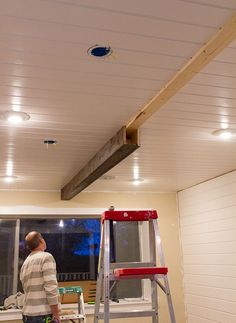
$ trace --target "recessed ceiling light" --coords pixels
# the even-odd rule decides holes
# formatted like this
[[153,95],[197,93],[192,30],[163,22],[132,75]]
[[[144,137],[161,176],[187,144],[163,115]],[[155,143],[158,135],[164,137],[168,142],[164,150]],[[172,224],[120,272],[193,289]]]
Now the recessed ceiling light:
[[9,122],[10,123],[14,124],[18,124],[22,122],[30,119],[30,117],[27,113],[18,111],[3,111],[1,114],[1,118]]
[[213,135],[218,136],[223,139],[228,139],[235,135],[236,135],[236,130],[234,129],[227,128],[225,129],[219,129],[212,132]]
[[141,184],[142,181],[138,180],[134,180],[133,183],[133,185],[137,186]]
[[137,179],[133,179],[129,180],[131,181],[133,185],[137,186],[141,184],[144,180],[143,178],[138,178]]
[[110,56],[112,54],[112,50],[111,47],[107,46],[104,46],[96,45],[91,47],[90,47],[87,52],[90,56],[94,56],[100,58],[102,58]]
[[5,182],[9,183],[14,182],[12,181],[18,177],[16,176],[9,176],[3,175],[5,176],[0,176],[0,178],[4,180]]

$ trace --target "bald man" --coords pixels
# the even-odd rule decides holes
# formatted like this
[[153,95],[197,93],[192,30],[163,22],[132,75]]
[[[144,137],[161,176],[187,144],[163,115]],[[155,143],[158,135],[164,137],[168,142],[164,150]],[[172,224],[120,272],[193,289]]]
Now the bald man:
[[39,232],[32,231],[24,238],[27,246],[31,252],[24,262],[20,272],[20,280],[21,280],[25,296],[25,300],[23,308],[23,323],[60,323],[59,310],[59,302],[58,285],[56,275],[56,264],[54,258],[50,253],[46,252],[46,243],[42,236]]

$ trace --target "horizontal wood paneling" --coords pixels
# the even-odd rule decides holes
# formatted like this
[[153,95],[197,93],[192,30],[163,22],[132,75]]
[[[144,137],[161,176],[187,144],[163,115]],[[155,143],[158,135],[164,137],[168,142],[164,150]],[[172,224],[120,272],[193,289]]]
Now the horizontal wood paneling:
[[218,265],[212,265],[206,264],[208,265],[199,264],[195,265],[191,264],[192,265],[187,264],[186,263],[184,267],[185,273],[186,273],[194,275],[198,275],[198,274],[210,276],[215,275],[213,276],[223,277],[226,275],[230,276],[231,277],[236,277],[236,267],[230,265],[224,264],[220,266]]
[[[207,320],[202,322],[206,323],[208,319],[214,321],[212,322],[228,323],[235,322],[235,315],[227,312],[216,309],[212,309],[205,306],[196,305],[192,304],[189,304],[189,308],[192,314],[193,315],[198,316],[203,319],[205,319]],[[191,322],[190,320],[188,323]]]
[[231,314],[236,315],[236,311],[235,302],[231,302],[215,298],[203,296],[198,296],[190,294],[186,294],[186,299],[188,303],[195,304],[197,303],[199,306],[204,307],[205,307],[206,303],[208,308],[213,309],[217,308],[218,310],[222,312],[222,314],[225,312]]
[[198,316],[200,315],[189,315],[188,322],[189,323],[214,323],[215,321],[210,320],[200,317]]
[[[231,289],[235,292],[236,286],[236,278],[230,276],[226,276],[222,277],[222,275],[220,279],[217,279],[217,274],[216,276],[213,270],[211,275],[201,275],[201,271],[196,275],[186,274],[185,281],[186,284],[192,284],[204,286],[209,287],[214,287],[218,288]],[[235,299],[231,299],[231,301],[235,301]],[[222,268],[223,267],[225,266],[221,264]],[[188,293],[188,291],[185,292]]]
[[186,292],[190,295],[194,295],[199,296],[213,298],[211,299],[219,298],[219,294],[221,300],[230,301],[230,303],[232,299],[236,299],[236,291],[232,289],[228,288],[228,289],[224,286],[220,288],[216,287],[209,286],[197,284],[194,282],[188,284],[188,292]]
[[188,317],[188,322],[200,323],[215,322],[231,323],[236,322],[236,218],[235,214],[236,208],[236,171],[232,173],[219,177],[178,193],[182,248],[183,256],[184,278],[185,298]]
[[[158,92],[220,28],[234,13],[234,6],[231,0],[191,1],[167,0],[130,1],[68,0],[10,0],[0,2],[0,111],[16,109],[30,113],[31,119],[20,126],[12,128],[4,120],[0,120],[0,176],[5,175],[7,162],[10,157],[14,162],[14,174],[18,177],[16,181],[7,184],[0,178],[0,189],[60,189],[100,148],[148,102],[155,96]],[[109,172],[115,179],[111,181],[98,180],[87,189],[97,191],[177,191],[218,175],[235,168],[236,152],[233,148],[236,140],[226,143],[211,135],[212,131],[221,126],[224,117],[232,128],[236,126],[235,93],[236,84],[235,63],[236,42],[233,42],[187,86],[141,128],[141,148]],[[96,44],[112,47],[113,54],[105,59],[99,59],[87,55],[87,50]],[[133,168],[138,165],[140,170],[139,175],[144,179],[141,185],[133,187]],[[45,138],[58,140],[58,146],[47,149],[42,143]]]

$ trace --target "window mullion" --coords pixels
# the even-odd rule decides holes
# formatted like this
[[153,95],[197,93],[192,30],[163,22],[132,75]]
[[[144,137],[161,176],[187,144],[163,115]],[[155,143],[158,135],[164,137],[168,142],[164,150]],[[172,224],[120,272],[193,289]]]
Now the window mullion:
[[19,247],[20,229],[20,221],[18,218],[16,221],[15,233],[14,254],[14,260],[13,265],[14,263],[13,276],[13,286],[12,291],[14,295],[17,291],[18,281],[18,276],[19,258]]

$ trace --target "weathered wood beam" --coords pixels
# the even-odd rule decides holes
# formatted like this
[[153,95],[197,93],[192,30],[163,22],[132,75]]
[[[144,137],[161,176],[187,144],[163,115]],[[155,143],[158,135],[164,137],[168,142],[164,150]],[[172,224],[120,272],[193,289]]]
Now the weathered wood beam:
[[76,195],[83,190],[93,182],[112,168],[138,148],[139,148],[139,141],[138,130],[133,132],[131,136],[127,136],[126,127],[124,126],[116,133],[76,175],[71,179],[69,183],[64,186],[61,191],[61,200],[68,200],[72,198]]
[[181,70],[177,72],[171,80],[165,84],[152,100],[147,103],[130,121],[127,125],[127,133],[129,134],[136,130],[149,118],[157,111],[173,96],[185,85],[199,72],[236,38],[236,14],[227,21],[225,25],[221,27],[218,31],[196,54],[185,64]]
[[210,62],[225,48],[236,38],[236,15],[234,15],[224,26],[220,28],[216,34],[186,63],[180,71],[175,74],[171,80],[164,85],[154,98],[145,105],[128,123],[126,127],[121,128],[121,130],[105,144],[103,148],[89,161],[69,183],[65,185],[61,191],[61,199],[66,200],[70,199],[73,197],[129,155],[139,147],[138,142],[138,130],[141,125],[157,111],[173,96]]

